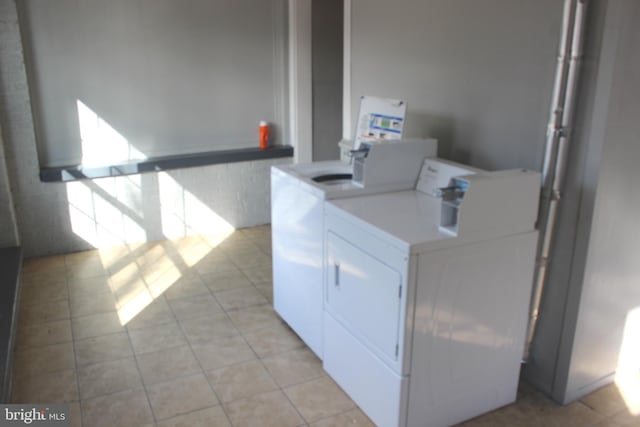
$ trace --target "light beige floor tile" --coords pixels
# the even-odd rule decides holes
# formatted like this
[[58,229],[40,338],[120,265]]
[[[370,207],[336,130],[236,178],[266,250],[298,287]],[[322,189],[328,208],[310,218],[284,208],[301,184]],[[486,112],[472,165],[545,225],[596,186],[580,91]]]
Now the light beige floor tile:
[[137,361],[144,383],[149,385],[166,381],[191,374],[201,372],[201,369],[189,346],[183,346],[157,352],[143,354],[137,356]]
[[270,376],[260,361],[256,360],[252,361],[236,364],[207,372],[207,376],[215,392],[222,402],[229,402],[240,399],[250,397],[257,394],[279,389],[277,385]]
[[266,254],[256,246],[255,250],[249,251],[239,251],[236,253],[230,253],[229,257],[236,266],[242,270],[243,269],[261,267],[267,267],[271,265],[272,261],[270,256]]
[[622,410],[626,407],[625,402],[620,392],[615,384],[611,384],[600,389],[588,395],[581,399],[582,403],[583,403],[597,412],[603,415],[608,416],[614,415]]
[[19,326],[16,343],[16,348],[27,348],[60,343],[72,341],[71,322],[69,319],[64,319],[25,327]]
[[355,408],[355,403],[327,376],[311,381],[286,388],[284,391],[295,407],[307,422],[313,422],[330,416],[339,414]]
[[117,271],[124,265],[126,265],[135,260],[135,255],[129,247],[125,246],[116,246],[112,247],[107,247],[98,249],[100,259],[104,267],[111,272]]
[[[590,426],[588,427],[622,427],[621,425],[617,423],[611,418],[607,418]],[[637,419],[636,421],[636,426],[640,425],[640,421],[639,423]]]
[[131,389],[137,389],[142,387],[141,381],[134,358],[128,358],[84,366],[78,370],[78,382],[80,395],[83,400],[98,396]]
[[560,406],[539,392],[534,392],[525,395],[517,400],[517,402],[499,409],[493,412],[500,420],[509,420],[514,423],[517,419],[519,423],[539,425],[545,416]]
[[247,268],[242,269],[242,271],[253,284],[269,283],[272,282],[272,269],[271,265],[266,266]]
[[473,427],[492,427],[497,426],[530,427],[546,427],[545,414],[549,412],[549,408],[545,407],[543,402],[538,402],[544,406],[536,407],[535,404],[529,405],[528,403],[526,408],[520,408],[518,403],[511,404],[493,411],[477,416],[471,419],[456,425],[456,426]]
[[74,361],[73,344],[70,342],[66,343],[56,344],[26,349],[17,350],[14,354],[14,365],[13,372],[16,379],[20,377],[36,375],[74,369],[75,365]]
[[246,238],[251,240],[255,242],[256,241],[261,241],[265,239],[269,239],[271,235],[271,228],[269,224],[245,228],[238,230],[239,234]]
[[64,259],[65,265],[68,266],[80,265],[88,263],[101,263],[100,251],[96,250],[83,250],[85,251],[80,251],[69,253],[63,255]]
[[70,309],[72,317],[77,317],[101,313],[116,311],[116,303],[115,299],[111,293],[102,293],[98,294],[90,294],[72,295],[70,299]]
[[147,393],[154,414],[157,420],[165,419],[188,413],[197,410],[206,408],[217,405],[219,403],[204,375],[201,373],[195,375],[153,385],[147,387]]
[[111,287],[109,285],[109,277],[105,276],[100,276],[100,277],[80,279],[69,279],[68,282],[69,293],[71,297],[85,295],[97,295],[107,293],[112,293]]
[[290,329],[284,326],[276,327],[270,327],[248,332],[243,334],[249,344],[256,353],[261,358],[295,349],[302,348],[305,344]]
[[74,339],[79,340],[87,338],[116,333],[125,331],[116,312],[111,312],[107,313],[101,313],[87,316],[79,317],[72,319],[72,326]]
[[206,286],[213,292],[249,287],[252,285],[249,279],[238,269],[234,265],[230,270],[214,273],[202,274],[202,278]]
[[[182,262],[176,262],[166,253],[154,261],[147,264],[143,264],[137,263],[139,268],[140,273],[145,282],[149,285],[158,282],[158,289],[165,288],[166,290],[166,285],[160,285],[168,280],[172,282],[181,276],[181,272],[187,269]],[[150,286],[150,290],[154,287]]]
[[130,263],[123,266],[117,271],[112,273],[108,278],[108,283],[110,290],[115,296],[119,303],[122,301],[126,302],[131,299],[142,290],[146,290],[146,284],[142,278],[139,266],[134,263]]
[[25,271],[23,270],[21,273],[21,281],[29,282],[34,281],[66,281],[67,279],[66,267],[60,267],[62,268],[40,269],[41,270]]
[[235,326],[242,332],[247,332],[271,326],[279,327],[284,325],[282,321],[270,304],[264,304],[231,311],[228,314]]
[[75,279],[91,278],[96,277],[106,276],[110,273],[103,265],[99,258],[97,259],[88,260],[81,262],[71,264],[67,264],[67,277]]
[[47,271],[56,270],[56,269],[65,268],[65,261],[63,255],[55,255],[57,256],[52,256],[34,257],[26,258],[23,263],[22,270],[25,273],[41,273],[46,274]]
[[69,295],[68,288],[65,280],[52,280],[45,278],[41,278],[43,279],[27,281],[22,280],[21,287],[21,302],[26,305],[41,303],[49,303],[55,301],[68,299]]
[[222,313],[222,309],[213,296],[207,292],[207,294],[194,296],[183,298],[170,300],[169,304],[175,315],[178,320],[182,320],[198,316]]
[[312,351],[305,347],[300,349],[290,351],[263,359],[263,362],[270,374],[281,387],[285,387],[320,377],[324,375],[321,361],[315,355]]
[[167,300],[196,296],[197,295],[204,295],[209,294],[209,289],[204,285],[203,281],[198,274],[192,273],[184,274],[165,291],[164,294]]
[[100,427],[138,427],[147,424],[153,424],[154,420],[144,390],[129,390],[87,400],[81,402],[83,421],[83,426]]
[[208,343],[200,345],[192,345],[192,349],[195,355],[203,369],[209,370],[218,368],[245,361],[256,359],[256,355],[241,335],[234,335],[232,336],[212,337]]
[[176,320],[169,306],[164,298],[158,298],[144,308],[133,318],[126,325],[129,330],[161,325],[175,322]]
[[213,338],[236,335],[239,333],[227,315],[223,314],[214,314],[212,315],[202,316],[181,320],[179,323],[188,341],[193,345],[206,345],[211,342]]
[[232,427],[228,419],[221,406],[216,406],[214,407],[192,412],[188,414],[179,416],[158,422],[157,427]]
[[312,424],[309,425],[312,427],[376,427],[361,410],[356,408],[356,409],[331,417],[323,419]]
[[268,302],[262,294],[260,294],[254,286],[217,292],[213,293],[220,304],[225,311],[240,309],[256,305],[267,304]]
[[272,244],[269,240],[269,242],[256,242],[256,244],[260,250],[261,250],[266,254],[270,256],[272,255]]
[[78,400],[78,392],[77,388],[76,375],[74,370],[66,370],[46,374],[42,374],[21,378],[14,382],[12,393],[12,403],[67,403],[73,401]]
[[25,326],[30,326],[50,322],[56,320],[66,319],[70,318],[69,302],[65,299],[56,301],[31,304],[25,305],[21,303],[19,322]]
[[136,264],[142,267],[147,266],[151,266],[164,259],[172,259],[173,251],[168,250],[161,242],[149,242],[138,246],[132,254],[134,256]]
[[130,343],[129,338],[125,332],[118,333],[89,338],[81,340],[76,340],[74,343],[76,359],[76,363],[79,368],[84,366],[126,358],[134,356]]
[[262,284],[256,284],[255,287],[267,300],[269,303],[273,304],[273,285],[270,283],[266,283]]
[[236,266],[231,261],[226,255],[219,252],[215,252],[199,260],[193,267],[198,274],[205,275],[211,273],[217,273],[234,270]]
[[253,253],[260,250],[252,240],[240,235],[241,234],[237,234],[233,236],[220,243],[219,248],[224,253],[232,259],[236,256],[240,255],[244,253]]
[[294,427],[306,424],[293,407],[285,395],[280,391],[272,391],[232,402],[224,405],[225,411],[234,427],[252,427],[256,426],[267,427]]
[[542,418],[544,426],[552,427],[579,426],[586,426],[600,421],[604,419],[604,416],[596,412],[582,403],[578,401],[565,406],[556,408],[546,413]]
[[180,346],[188,344],[178,324],[175,321],[171,323],[139,329],[130,330],[129,334],[135,354],[141,354],[148,353]]
[[614,415],[611,419],[615,424],[621,427],[636,427],[640,426],[640,414],[633,414],[626,408]]
[[531,419],[532,424],[529,425],[526,420],[514,419],[510,419],[509,417],[501,416],[502,417],[497,416],[493,413],[488,413],[455,425],[452,427],[497,427],[501,426],[518,427],[543,427],[535,425],[536,419]]
[[217,249],[215,248],[208,242],[206,237],[198,236],[191,236],[184,238],[171,240],[163,242],[163,247],[170,253],[177,255],[187,266],[193,266],[199,262],[202,258],[208,254],[217,252]]

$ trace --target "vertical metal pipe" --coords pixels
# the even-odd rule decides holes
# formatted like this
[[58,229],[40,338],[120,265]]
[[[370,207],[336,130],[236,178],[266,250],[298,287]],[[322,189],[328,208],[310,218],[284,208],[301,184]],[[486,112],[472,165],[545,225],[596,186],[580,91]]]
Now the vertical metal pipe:
[[525,363],[529,358],[531,347],[535,333],[544,286],[546,281],[550,254],[566,167],[568,150],[571,132],[569,127],[572,122],[576,93],[580,58],[582,54],[584,26],[587,0],[565,0],[558,61],[548,129],[542,177],[542,193],[539,218],[540,237],[530,307],[530,313],[523,359]]

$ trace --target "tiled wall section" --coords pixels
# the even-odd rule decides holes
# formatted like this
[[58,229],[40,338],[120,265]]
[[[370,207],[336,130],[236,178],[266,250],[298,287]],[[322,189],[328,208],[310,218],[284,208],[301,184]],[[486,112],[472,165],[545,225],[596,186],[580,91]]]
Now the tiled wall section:
[[80,181],[73,184],[40,183],[38,176],[39,169],[31,108],[15,0],[0,0],[0,121],[4,131],[6,163],[14,201],[16,220],[21,243],[26,256],[72,252],[93,247],[97,244],[107,244],[121,238],[132,240],[142,237],[150,241],[165,238],[169,227],[172,235],[179,231],[181,224],[185,233],[197,233],[207,218],[221,218],[234,227],[252,226],[269,222],[269,166],[286,162],[290,159],[275,159],[186,169],[164,173],[152,173],[127,177]]

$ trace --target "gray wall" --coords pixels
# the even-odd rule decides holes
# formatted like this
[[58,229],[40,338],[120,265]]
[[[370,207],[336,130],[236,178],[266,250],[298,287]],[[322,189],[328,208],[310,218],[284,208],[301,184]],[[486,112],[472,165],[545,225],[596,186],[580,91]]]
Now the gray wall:
[[3,132],[6,165],[11,186],[20,241],[27,256],[70,252],[121,243],[127,240],[149,241],[210,231],[222,221],[236,228],[269,223],[269,169],[271,165],[291,161],[287,159],[255,161],[186,169],[167,173],[151,173],[118,178],[78,181],[72,184],[41,183],[38,177],[39,167],[30,97],[30,88],[26,79],[23,44],[21,38],[15,0],[0,0],[0,101],[0,126]]
[[[286,69],[286,0],[192,0],[185,2],[170,0],[57,0],[28,0],[19,2],[23,34],[29,47],[27,57],[36,122],[41,166],[78,165],[89,150],[80,144],[88,139],[83,129],[86,122],[77,103],[81,102],[125,139],[126,143],[146,157],[258,146],[258,122],[263,119],[271,123],[273,141],[282,145],[282,129],[285,125]],[[107,153],[98,156],[100,160],[115,154],[114,143],[111,137],[96,143],[112,145]],[[112,163],[126,161],[127,151],[123,150],[122,158],[109,159]]]
[[392,2],[381,0],[353,0],[352,5],[351,94],[352,120],[354,124],[360,95],[372,95],[406,100],[408,107],[406,135],[412,137],[436,137],[439,141],[439,156],[489,169],[524,167],[538,169],[541,165],[558,41],[562,3],[556,0],[529,0],[525,1],[499,0],[468,1],[464,0],[403,0]]
[[313,0],[312,5],[312,94],[313,134],[312,138],[313,161],[334,160],[339,158],[339,150],[337,144],[341,138],[342,112],[343,48],[343,18],[344,0]]
[[[640,196],[634,184],[640,182],[640,174],[636,165],[640,152],[637,140],[640,133],[640,55],[637,50],[640,40],[640,4],[633,0],[592,2],[588,60],[599,59],[597,68],[588,65],[585,94],[593,95],[582,112],[585,127],[583,131],[583,184],[576,224],[576,248],[571,261],[569,286],[565,298],[556,293],[557,299],[548,294],[544,300],[545,312],[558,312],[561,304],[566,305],[560,328],[545,321],[537,338],[536,354],[557,353],[557,361],[538,358],[538,364],[529,368],[527,377],[536,378],[560,401],[569,402],[613,380],[618,364],[627,318],[631,311],[640,307],[640,291],[637,280],[640,275],[638,260],[640,227],[637,220],[640,209]],[[636,372],[640,365],[636,354]],[[548,337],[554,337],[558,342],[554,344]]]

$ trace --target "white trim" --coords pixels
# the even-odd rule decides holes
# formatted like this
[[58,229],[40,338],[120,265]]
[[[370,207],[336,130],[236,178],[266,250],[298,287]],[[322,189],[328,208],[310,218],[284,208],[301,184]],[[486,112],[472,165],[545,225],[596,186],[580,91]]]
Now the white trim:
[[342,138],[345,140],[349,140],[353,139],[354,135],[352,128],[351,105],[352,107],[351,84],[351,12],[351,0],[344,0],[344,28],[343,41],[344,45],[343,52],[343,121]]
[[289,0],[289,112],[290,116],[289,133],[289,140],[294,149],[294,162],[312,162],[312,73],[311,40],[311,0]]

